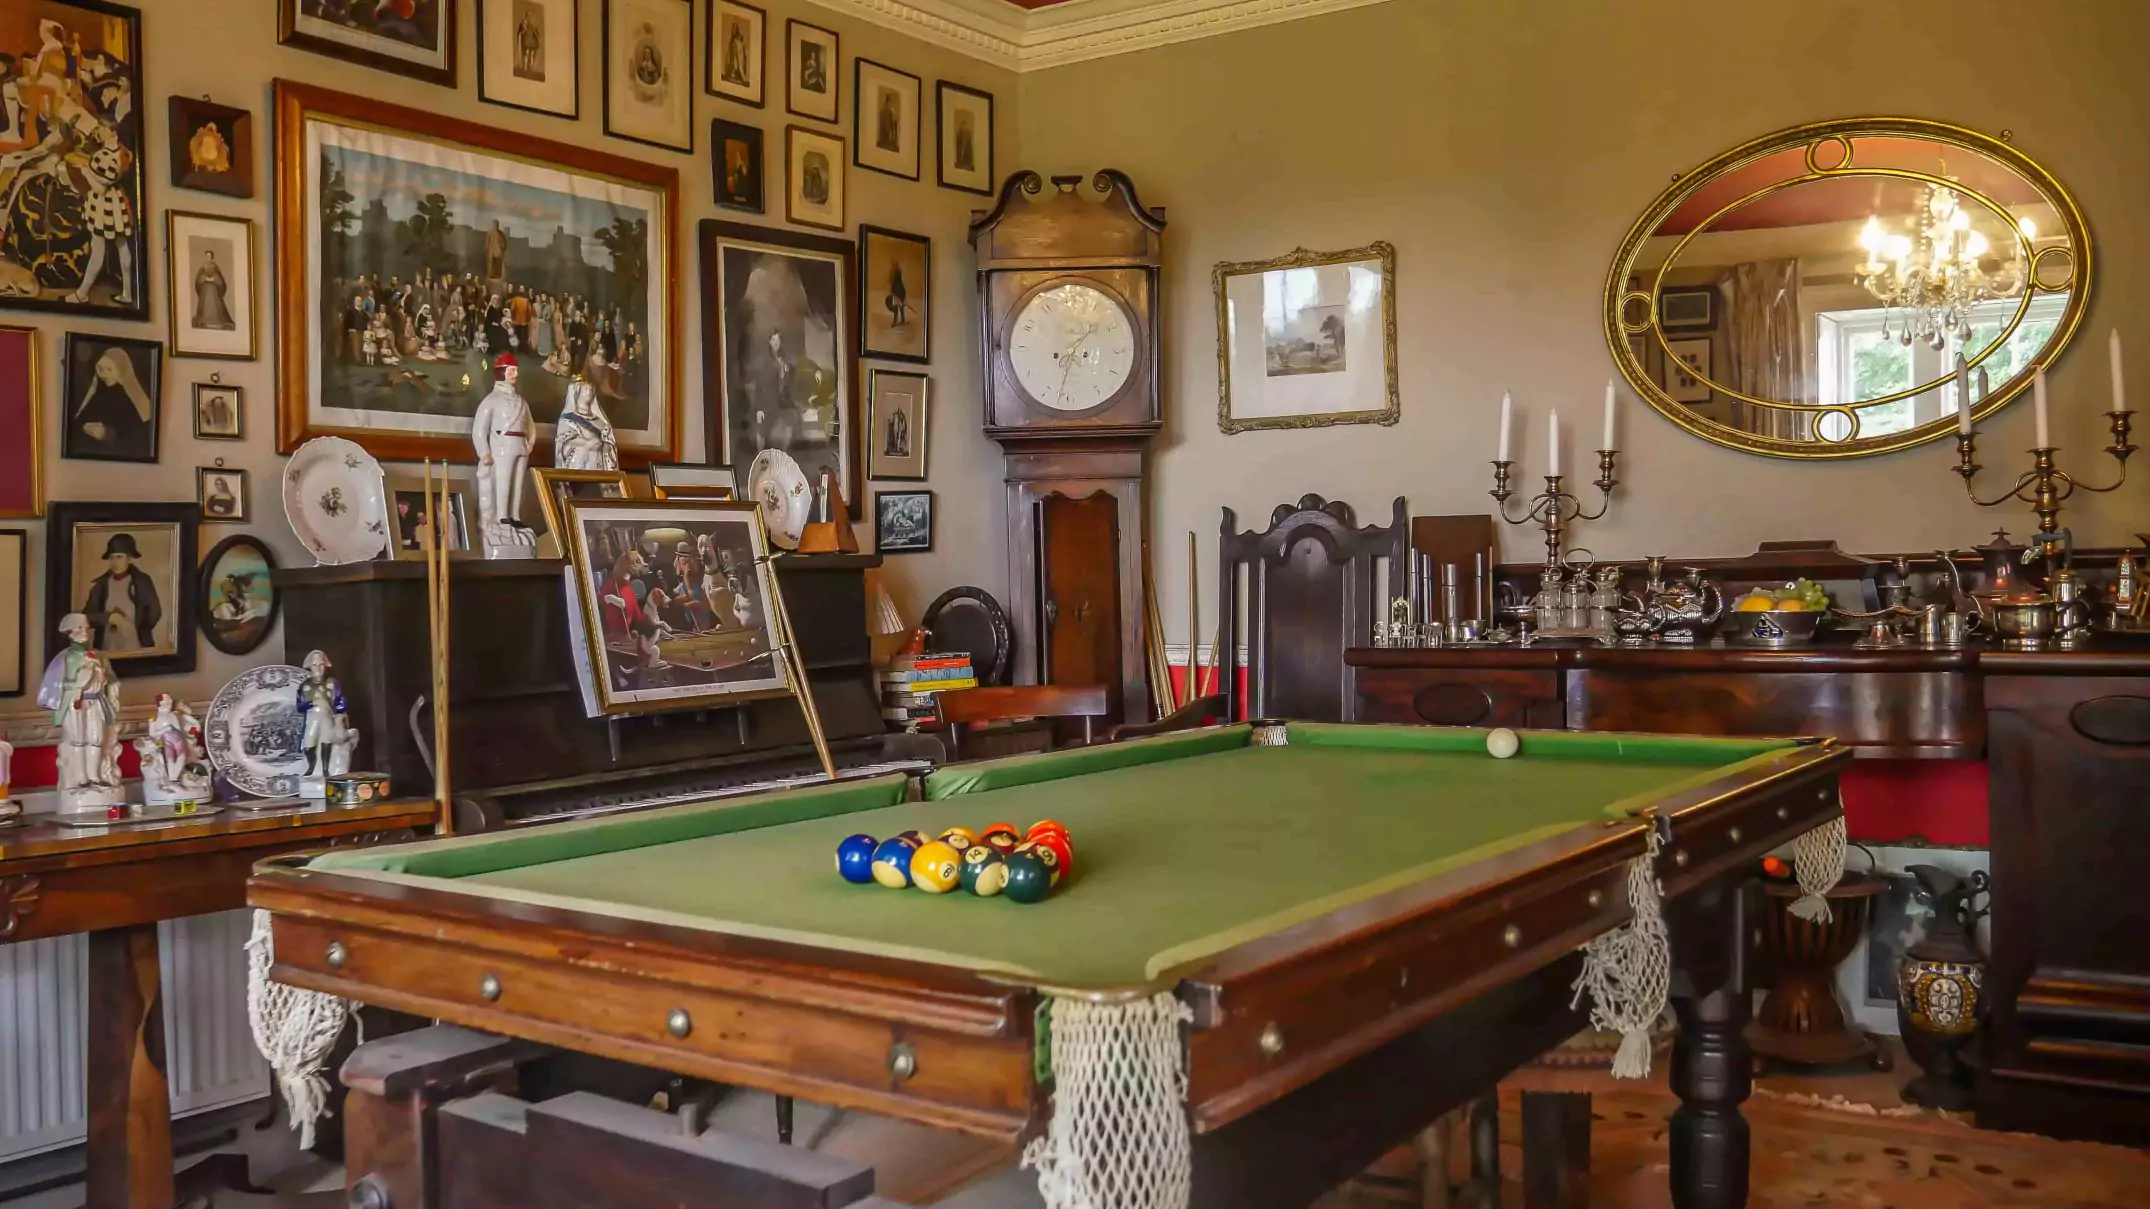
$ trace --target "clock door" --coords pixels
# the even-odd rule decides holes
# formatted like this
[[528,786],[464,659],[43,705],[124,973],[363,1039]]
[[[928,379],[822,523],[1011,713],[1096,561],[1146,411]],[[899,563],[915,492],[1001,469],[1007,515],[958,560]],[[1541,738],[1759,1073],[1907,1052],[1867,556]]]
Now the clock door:
[[1115,715],[1120,711],[1120,536],[1118,518],[1121,501],[1101,490],[1079,499],[1055,493],[1037,502],[1037,517],[1041,651],[1040,682],[1059,684],[1103,684],[1111,690]]

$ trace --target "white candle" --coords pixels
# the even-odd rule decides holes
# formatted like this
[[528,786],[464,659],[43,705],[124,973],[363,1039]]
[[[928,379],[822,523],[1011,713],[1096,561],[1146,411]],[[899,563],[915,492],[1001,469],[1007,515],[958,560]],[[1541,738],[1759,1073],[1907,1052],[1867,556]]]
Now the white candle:
[[1601,450],[1615,450],[1615,423],[1616,389],[1614,380],[1609,377],[1606,384],[1604,399],[1603,434]]
[[1511,460],[1512,406],[1512,395],[1504,391],[1501,407],[1498,454],[1498,461],[1507,462]]
[[1978,397],[1981,401],[1990,395],[1990,380],[1986,369],[1981,368],[1978,375]]
[[1972,433],[1973,400],[1970,391],[1971,381],[1967,361],[1960,352],[1956,358],[1957,416],[1959,434],[1968,435]]
[[2045,375],[2041,366],[2036,372],[2034,378],[2034,410],[2035,414],[2036,448],[2041,449],[2052,448],[2049,431],[2049,423]]
[[1548,476],[1556,476],[1561,473],[1560,442],[1557,409],[1548,414]]
[[2109,352],[2112,389],[2112,411],[2118,412],[2126,411],[2121,341],[2116,328],[2111,332],[2109,340]]

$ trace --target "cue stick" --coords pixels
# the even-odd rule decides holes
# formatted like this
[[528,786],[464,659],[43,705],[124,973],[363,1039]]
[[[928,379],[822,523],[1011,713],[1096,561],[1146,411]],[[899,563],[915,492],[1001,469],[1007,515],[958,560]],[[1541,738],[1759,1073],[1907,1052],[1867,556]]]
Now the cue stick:
[[429,654],[433,684],[434,758],[434,793],[438,815],[436,830],[442,836],[454,835],[448,743],[448,618],[449,600],[447,552],[439,524],[446,514],[447,471],[443,463],[437,506],[431,459],[425,461],[422,494],[427,526],[426,555],[429,632]]
[[1188,605],[1188,666],[1184,693],[1179,704],[1184,707],[1196,698],[1200,677],[1199,637],[1199,591],[1197,534],[1190,530],[1187,535],[1189,556]]
[[1168,658],[1165,649],[1163,627],[1149,551],[1145,544],[1143,567],[1144,615],[1145,640],[1144,649],[1151,703],[1156,718],[1161,719],[1173,712]]
[[[837,776],[807,675],[802,653],[798,649],[794,631],[773,561],[773,555],[764,552],[758,560],[765,576],[766,591],[773,605],[781,657],[808,727],[817,757],[828,780],[834,782]],[[758,509],[754,511],[757,531],[761,532]],[[761,544],[766,552],[766,537],[764,533]]]

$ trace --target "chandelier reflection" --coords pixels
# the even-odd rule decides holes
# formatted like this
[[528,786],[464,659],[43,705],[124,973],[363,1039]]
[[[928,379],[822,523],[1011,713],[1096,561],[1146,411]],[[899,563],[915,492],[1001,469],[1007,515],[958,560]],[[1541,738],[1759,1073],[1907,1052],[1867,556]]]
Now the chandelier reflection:
[[2036,225],[2027,215],[2017,222],[2020,244],[2012,240],[2005,252],[1994,250],[1986,236],[1973,228],[1970,212],[1961,206],[1957,189],[1932,185],[1909,233],[1888,231],[1878,216],[1869,216],[1858,242],[1868,257],[1856,272],[1858,282],[1890,311],[1882,335],[1885,340],[1893,334],[1906,347],[1918,339],[1939,351],[1952,335],[1966,341],[1972,336],[1971,308],[1984,301],[2014,297],[2027,285],[2030,273],[2028,250],[2036,236]]

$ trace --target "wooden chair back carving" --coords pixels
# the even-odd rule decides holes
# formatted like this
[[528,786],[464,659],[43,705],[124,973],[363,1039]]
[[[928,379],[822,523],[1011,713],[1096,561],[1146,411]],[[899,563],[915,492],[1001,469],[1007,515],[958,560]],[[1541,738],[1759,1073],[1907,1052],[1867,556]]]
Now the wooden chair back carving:
[[1022,685],[973,688],[943,693],[936,699],[942,721],[947,725],[952,757],[961,759],[961,740],[965,727],[973,724],[1035,718],[1080,718],[1084,744],[1092,743],[1094,719],[1112,716],[1109,687],[1102,685]]

